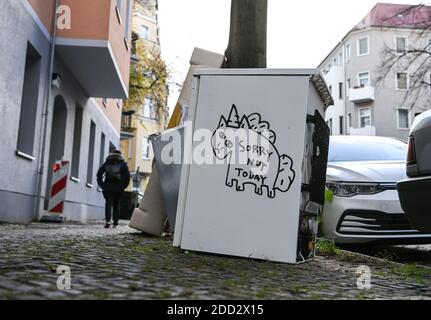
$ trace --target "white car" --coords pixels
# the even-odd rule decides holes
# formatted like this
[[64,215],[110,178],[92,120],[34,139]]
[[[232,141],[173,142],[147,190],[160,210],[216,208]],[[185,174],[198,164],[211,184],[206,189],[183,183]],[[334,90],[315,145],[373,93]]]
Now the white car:
[[407,151],[407,144],[397,139],[381,137],[349,136],[333,136],[330,140],[326,185],[328,195],[324,208],[322,218],[322,231],[324,236],[332,239],[336,242],[347,244],[351,243],[382,242],[393,244],[416,243],[431,243],[431,234],[424,234],[412,229],[406,214],[402,211],[397,191],[396,182],[406,178],[405,170]]

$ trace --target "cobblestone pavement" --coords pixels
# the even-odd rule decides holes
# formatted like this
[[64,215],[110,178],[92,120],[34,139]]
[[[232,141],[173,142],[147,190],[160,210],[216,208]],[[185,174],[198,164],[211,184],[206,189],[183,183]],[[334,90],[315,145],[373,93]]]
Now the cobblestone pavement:
[[386,249],[393,253],[395,261],[400,261],[417,264],[425,266],[431,267],[431,245],[418,245],[400,246],[396,246],[390,247]]
[[[101,223],[84,225],[74,224],[52,225],[48,224],[14,225],[0,225],[0,299],[431,299],[431,269],[399,264],[349,253],[322,245],[319,255],[315,260],[301,265],[291,265],[187,252],[171,247],[171,237],[162,239],[146,236],[128,228],[124,223],[117,229],[103,229]],[[357,288],[356,268],[360,265],[368,265],[372,271],[371,290],[361,290]],[[71,270],[71,290],[59,290],[56,283],[59,276],[56,272],[59,265],[69,266]]]
[[427,267],[431,267],[431,244],[426,244],[424,245],[394,245],[390,246],[386,245],[381,245],[353,247],[351,248],[347,247],[347,249],[358,252],[373,256],[390,260],[397,262],[409,264],[413,264]]

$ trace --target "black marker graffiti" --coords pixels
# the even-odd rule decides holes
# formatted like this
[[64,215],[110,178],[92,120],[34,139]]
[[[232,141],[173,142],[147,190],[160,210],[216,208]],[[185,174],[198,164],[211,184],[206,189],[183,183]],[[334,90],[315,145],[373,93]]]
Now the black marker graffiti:
[[[291,158],[285,154],[280,155],[275,146],[276,136],[275,132],[271,130],[268,122],[262,120],[261,115],[257,113],[247,115],[239,116],[237,108],[234,104],[227,119],[221,115],[218,127],[212,137],[212,148],[216,157],[221,160],[226,159],[228,162],[228,169],[226,179],[226,186],[233,187],[239,192],[245,191],[245,186],[250,185],[254,186],[254,192],[261,196],[266,188],[268,198],[276,198],[276,190],[283,192],[287,192],[290,188],[295,178],[295,172],[293,169],[293,162]],[[236,161],[243,158],[243,161]]]

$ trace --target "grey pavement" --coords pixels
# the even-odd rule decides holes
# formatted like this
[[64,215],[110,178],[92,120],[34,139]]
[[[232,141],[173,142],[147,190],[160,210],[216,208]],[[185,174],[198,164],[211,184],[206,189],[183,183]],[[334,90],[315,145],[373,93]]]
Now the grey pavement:
[[[127,227],[123,221],[118,229],[103,229],[103,223],[79,224],[58,224],[0,225],[0,299],[284,299],[431,299],[431,269],[401,264],[338,250],[321,249],[315,260],[299,265],[292,265],[190,252],[185,252],[172,246],[172,237],[158,238],[145,235]],[[357,267],[365,265],[371,269],[371,288],[362,290],[357,287]],[[61,275],[56,272],[59,266],[70,267],[71,290],[62,290],[57,287],[57,280]]]

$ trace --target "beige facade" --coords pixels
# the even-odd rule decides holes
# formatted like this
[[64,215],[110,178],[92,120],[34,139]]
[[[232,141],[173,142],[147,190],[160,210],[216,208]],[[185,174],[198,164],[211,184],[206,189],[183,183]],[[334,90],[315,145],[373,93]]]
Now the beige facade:
[[[127,190],[134,191],[144,192],[152,169],[152,162],[154,157],[152,147],[149,138],[152,134],[161,132],[166,128],[167,122],[167,117],[165,113],[165,106],[154,97],[150,93],[145,99],[144,103],[140,106],[134,106],[135,112],[132,116],[123,116],[122,125],[122,130],[133,136],[132,138],[122,140],[121,144],[122,152],[127,160],[132,176],[132,180]],[[139,41],[143,41],[148,53],[152,58],[161,52],[159,37],[157,13],[157,0],[136,0],[132,16],[132,31],[139,36]]]
[[160,53],[160,45],[159,32],[157,12],[158,8],[158,0],[136,0],[135,5],[132,16],[132,30],[138,34],[140,38],[144,40],[147,48],[150,54],[156,53]]

